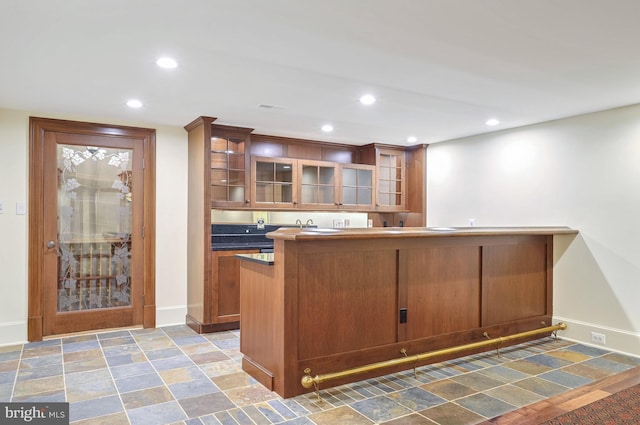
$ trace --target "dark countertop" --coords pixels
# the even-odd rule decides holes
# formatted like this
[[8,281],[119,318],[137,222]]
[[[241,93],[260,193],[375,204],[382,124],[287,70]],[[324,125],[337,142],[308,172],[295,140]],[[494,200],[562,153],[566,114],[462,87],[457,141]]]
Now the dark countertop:
[[274,253],[261,253],[259,254],[236,254],[235,256],[241,259],[254,262],[265,265],[274,265]]
[[216,243],[211,245],[211,250],[214,251],[242,250],[265,249],[273,249],[273,241],[267,242],[238,242],[220,243]]

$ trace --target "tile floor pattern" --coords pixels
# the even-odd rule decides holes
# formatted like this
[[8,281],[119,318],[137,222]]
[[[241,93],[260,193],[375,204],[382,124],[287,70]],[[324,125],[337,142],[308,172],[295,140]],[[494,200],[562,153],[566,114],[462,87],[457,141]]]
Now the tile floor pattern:
[[70,401],[70,421],[75,424],[132,424],[137,425],[184,424],[189,425],[286,424],[291,425],[358,424],[431,424],[452,425],[473,424],[640,365],[640,359],[565,341],[547,338],[502,349],[500,357],[493,351],[417,368],[417,375],[411,370],[321,391],[322,402],[313,393],[285,400],[266,389],[242,371],[240,366],[239,335],[237,331],[199,335],[185,325],[153,329],[123,330],[53,339],[35,343],[0,348],[0,401]]

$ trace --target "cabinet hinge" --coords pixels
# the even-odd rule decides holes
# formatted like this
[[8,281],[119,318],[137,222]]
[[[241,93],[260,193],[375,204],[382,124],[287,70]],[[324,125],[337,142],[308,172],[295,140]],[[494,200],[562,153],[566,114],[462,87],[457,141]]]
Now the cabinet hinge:
[[145,169],[146,165],[146,163],[145,158],[142,158],[142,168]]
[[142,230],[142,237],[144,240],[145,236],[145,228],[143,225]]

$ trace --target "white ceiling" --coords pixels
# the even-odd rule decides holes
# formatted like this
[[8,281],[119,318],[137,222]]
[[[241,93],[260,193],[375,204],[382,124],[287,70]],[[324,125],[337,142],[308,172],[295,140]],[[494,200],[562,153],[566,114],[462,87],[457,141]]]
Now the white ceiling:
[[[147,126],[168,125],[184,126],[200,115],[218,116],[218,123],[256,128],[254,132],[355,144],[375,142],[403,145],[408,135],[418,136],[418,143],[430,143],[616,107],[640,102],[640,0],[153,0],[0,0],[0,107],[54,114],[71,114],[142,123]],[[156,58],[171,55],[180,63],[176,70],[162,70],[155,65]],[[364,92],[375,95],[378,102],[366,108],[357,101]],[[144,101],[144,108],[132,111],[124,103],[134,97]],[[334,124],[334,132],[326,135],[319,128],[326,123]],[[495,116],[502,124],[489,128],[484,122]],[[261,103],[279,108],[260,108]]]

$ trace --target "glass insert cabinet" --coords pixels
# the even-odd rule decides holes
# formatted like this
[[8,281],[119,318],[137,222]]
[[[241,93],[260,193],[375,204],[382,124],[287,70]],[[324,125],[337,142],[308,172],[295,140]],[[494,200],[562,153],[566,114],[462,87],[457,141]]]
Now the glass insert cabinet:
[[384,150],[380,149],[377,155],[378,189],[377,196],[377,207],[380,209],[404,209],[405,205],[405,187],[406,183],[405,172],[405,156],[404,152],[391,150]]
[[352,164],[343,164],[341,167],[341,189],[342,197],[340,205],[348,209],[362,209],[369,210],[373,208],[375,172],[375,167],[366,165]]
[[334,163],[326,163],[318,161],[299,161],[299,172],[300,178],[299,191],[300,207],[318,208],[325,209],[332,209],[338,206],[336,186],[337,179],[336,166]]
[[274,150],[285,156],[260,155],[253,152],[251,140],[252,129],[248,128],[211,124],[210,149],[209,157],[210,167],[209,181],[210,189],[210,203],[212,208],[293,209],[362,211],[401,212],[407,210],[407,176],[405,150],[385,148],[371,145],[361,149],[364,154],[357,163],[349,163],[286,157],[287,148],[285,143]]
[[252,160],[252,189],[254,196],[252,203],[253,206],[269,208],[294,208],[298,203],[297,197],[294,190],[294,184],[297,179],[297,161],[292,159],[273,158],[261,157],[254,157]]
[[251,129],[212,125],[210,148],[210,171],[211,203],[212,207],[225,207],[229,208],[246,207],[250,202],[250,196],[247,182],[249,177],[247,157],[244,153],[248,146]]

